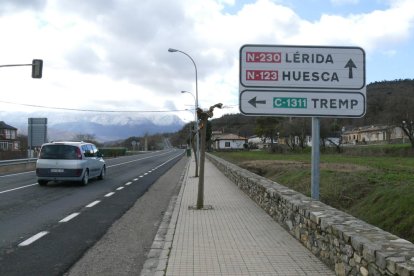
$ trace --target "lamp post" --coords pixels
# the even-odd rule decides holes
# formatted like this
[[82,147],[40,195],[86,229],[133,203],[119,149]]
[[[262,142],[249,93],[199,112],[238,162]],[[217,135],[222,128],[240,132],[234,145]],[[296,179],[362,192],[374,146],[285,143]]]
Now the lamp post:
[[[195,107],[194,111],[196,111],[197,107],[197,104],[195,96],[193,95],[194,94],[188,91],[182,91],[180,92],[184,94],[185,93],[191,94],[194,99],[195,103]],[[197,121],[197,117],[195,112],[194,116],[195,124]],[[193,129],[196,130],[196,129],[197,128]]]
[[[198,84],[197,67],[195,62],[191,56],[186,53],[182,51],[177,49],[169,48],[168,51],[172,53],[177,52],[181,53],[188,57],[192,62],[194,66],[195,70],[195,83],[196,87],[195,104],[195,108],[196,110],[199,106],[198,105]],[[195,153],[196,160],[198,161],[200,156],[199,153],[200,153],[199,144],[199,134],[197,130],[196,137],[196,143],[197,153]],[[196,173],[196,176],[198,176],[198,173]]]

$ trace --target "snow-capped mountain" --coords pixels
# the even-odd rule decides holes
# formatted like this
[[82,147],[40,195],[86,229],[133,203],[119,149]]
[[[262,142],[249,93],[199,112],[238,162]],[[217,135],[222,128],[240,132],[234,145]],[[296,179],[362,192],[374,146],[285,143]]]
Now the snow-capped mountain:
[[98,141],[109,141],[123,139],[133,136],[141,136],[148,134],[175,132],[181,129],[185,123],[177,115],[154,114],[114,113],[108,113],[64,112],[0,112],[0,120],[14,127],[18,128],[18,133],[27,134],[28,128],[28,118],[47,118],[48,132],[49,140],[56,140],[71,139],[78,134],[90,134],[95,136]]

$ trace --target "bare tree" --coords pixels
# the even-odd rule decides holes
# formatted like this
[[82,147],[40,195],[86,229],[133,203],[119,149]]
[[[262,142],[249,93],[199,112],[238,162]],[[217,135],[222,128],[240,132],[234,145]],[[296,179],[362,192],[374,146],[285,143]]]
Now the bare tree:
[[95,135],[93,134],[76,134],[73,138],[74,141],[79,141],[88,142],[96,144],[99,144],[96,139]]

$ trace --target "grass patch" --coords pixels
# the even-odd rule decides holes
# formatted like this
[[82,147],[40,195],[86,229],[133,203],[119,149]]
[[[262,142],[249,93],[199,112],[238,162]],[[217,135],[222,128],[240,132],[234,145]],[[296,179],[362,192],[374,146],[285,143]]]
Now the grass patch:
[[[345,212],[403,238],[414,242],[414,158],[403,156],[372,156],[362,153],[354,156],[344,154],[328,153],[322,153],[320,160],[320,201]],[[215,152],[214,154],[222,158],[306,195],[310,197],[311,183],[311,153],[296,153],[282,154],[256,151],[248,152]],[[406,147],[388,146],[393,149],[406,149]],[[366,147],[368,152],[372,151],[372,147]],[[374,147],[383,150],[380,146]]]

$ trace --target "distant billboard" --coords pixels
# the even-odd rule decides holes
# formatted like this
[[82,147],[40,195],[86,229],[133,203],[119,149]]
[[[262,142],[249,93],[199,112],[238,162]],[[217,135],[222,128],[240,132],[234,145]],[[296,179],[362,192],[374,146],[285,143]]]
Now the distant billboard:
[[35,147],[39,147],[43,144],[47,142],[47,118],[29,118],[28,121],[28,145],[30,149],[34,149]]

